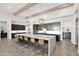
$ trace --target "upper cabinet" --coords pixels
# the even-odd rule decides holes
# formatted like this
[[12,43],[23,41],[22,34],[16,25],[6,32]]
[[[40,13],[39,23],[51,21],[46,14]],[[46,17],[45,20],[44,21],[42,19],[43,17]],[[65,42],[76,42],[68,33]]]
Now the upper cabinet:
[[53,23],[43,24],[43,26],[40,26],[40,24],[34,25],[33,26],[33,30],[34,32],[43,31],[41,30],[46,29],[46,31],[60,31],[61,29],[61,27],[60,22],[57,22]]
[[56,23],[52,23],[46,24],[46,27],[48,31],[60,31],[61,29],[60,22],[54,22]]
[[25,30],[25,25],[21,25],[13,24],[11,25],[12,29],[13,30]]

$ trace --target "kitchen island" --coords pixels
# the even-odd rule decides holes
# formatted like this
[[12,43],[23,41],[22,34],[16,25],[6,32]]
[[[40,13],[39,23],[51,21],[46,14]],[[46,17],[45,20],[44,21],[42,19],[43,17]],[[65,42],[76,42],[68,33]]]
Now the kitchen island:
[[32,37],[40,40],[41,39],[49,41],[48,42],[48,56],[51,56],[52,55],[55,48],[56,42],[56,37],[54,36],[48,35],[36,34],[16,34],[15,37],[18,36],[30,37],[31,38]]
[[42,31],[37,31],[39,32],[34,32],[34,34],[39,34],[48,35],[55,36],[56,37],[56,41],[60,41],[61,31],[44,31],[46,32]]

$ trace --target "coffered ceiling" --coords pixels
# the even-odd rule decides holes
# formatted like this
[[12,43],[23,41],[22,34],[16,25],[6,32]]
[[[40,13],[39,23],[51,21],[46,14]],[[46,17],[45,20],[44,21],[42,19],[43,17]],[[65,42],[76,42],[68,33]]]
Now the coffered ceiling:
[[25,17],[27,19],[31,17],[39,16],[43,14],[45,14],[56,11],[57,10],[69,7],[75,5],[72,3],[0,3],[0,10],[2,10],[6,11],[15,15],[19,15]]

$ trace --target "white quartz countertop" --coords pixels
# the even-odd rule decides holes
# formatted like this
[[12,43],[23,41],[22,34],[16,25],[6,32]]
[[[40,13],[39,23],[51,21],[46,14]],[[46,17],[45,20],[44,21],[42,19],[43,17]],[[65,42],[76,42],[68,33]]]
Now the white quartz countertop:
[[14,31],[11,31],[11,33],[16,33],[27,32],[24,30],[18,30]]
[[44,31],[46,32],[42,31],[38,31],[37,33],[42,33],[49,34],[53,34],[60,35],[61,33],[61,31]]
[[30,37],[33,37],[39,39],[49,40],[53,38],[55,38],[55,36],[47,35],[35,34],[15,34],[18,35]]

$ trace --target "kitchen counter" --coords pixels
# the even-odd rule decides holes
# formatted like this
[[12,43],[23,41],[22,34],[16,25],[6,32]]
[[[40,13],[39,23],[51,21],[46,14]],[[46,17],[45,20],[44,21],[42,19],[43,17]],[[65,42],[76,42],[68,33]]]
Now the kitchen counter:
[[47,35],[56,36],[56,41],[60,41],[60,31],[46,31],[48,32],[43,33],[45,32],[39,32],[33,34],[38,34]]
[[52,38],[56,36],[47,35],[37,34],[17,34],[14,36],[18,35],[30,37],[34,37],[34,38],[47,40],[51,39]]
[[49,41],[48,42],[48,55],[50,56],[53,52],[55,48],[56,43],[56,39],[55,36],[47,35],[37,34],[17,34],[14,36],[18,36],[19,35],[19,36],[30,37],[36,38],[40,40],[41,39]]
[[37,33],[39,33],[50,34],[60,35],[61,33],[61,31],[44,31],[46,32],[42,31],[38,31]]
[[14,38],[15,38],[15,35],[18,34],[26,33],[26,31],[24,30],[13,30],[15,31],[11,31],[11,37]]

